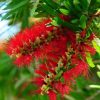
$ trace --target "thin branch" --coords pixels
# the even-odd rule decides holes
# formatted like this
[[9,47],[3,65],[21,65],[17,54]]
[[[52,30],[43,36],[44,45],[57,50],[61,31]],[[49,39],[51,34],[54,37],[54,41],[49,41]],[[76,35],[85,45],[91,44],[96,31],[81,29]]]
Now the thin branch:
[[85,30],[87,30],[91,24],[94,18],[99,17],[100,15],[100,11],[97,11],[96,13],[92,15],[88,22],[86,27]]

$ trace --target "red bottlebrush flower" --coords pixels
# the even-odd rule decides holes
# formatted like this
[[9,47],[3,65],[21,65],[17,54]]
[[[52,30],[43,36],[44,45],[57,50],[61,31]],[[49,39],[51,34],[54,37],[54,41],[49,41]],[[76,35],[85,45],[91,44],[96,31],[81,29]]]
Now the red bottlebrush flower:
[[71,46],[73,49],[76,48],[76,34],[72,31],[68,29],[66,33],[67,38],[68,40],[71,44]]
[[68,40],[72,42],[72,43],[76,42],[76,36],[74,32],[68,29],[66,35],[67,33],[67,36]]
[[41,59],[48,58],[46,59],[51,58],[58,60],[60,59],[58,58],[65,54],[66,48],[66,44],[67,40],[66,37],[62,36],[59,36],[59,38],[52,40],[50,43],[42,45],[41,48],[39,48],[35,51],[33,55],[37,58],[43,58]]
[[32,82],[34,83],[32,84],[35,84],[39,86],[42,86],[44,82],[44,79],[41,77],[37,77],[35,78],[34,78]]
[[[60,93],[62,96],[69,93],[71,89],[70,90],[70,85],[72,81],[75,81],[75,77],[76,78],[81,75],[87,75],[88,71],[88,66],[85,62],[86,58],[86,52],[90,52],[91,54],[95,54],[95,49],[91,47],[91,46],[86,43],[88,42],[82,39],[83,38],[84,38],[86,34],[86,32],[84,29],[81,33],[81,37],[78,37],[78,35],[76,39],[76,35],[72,30],[65,28],[67,27],[58,27],[50,26],[50,24],[48,24],[52,21],[49,19],[48,19],[41,22],[37,22],[34,26],[29,29],[25,29],[25,30],[20,32],[12,38],[11,39],[9,42],[7,50],[7,53],[12,56],[14,55],[16,58],[15,64],[17,64],[18,66],[27,65],[28,65],[33,61],[31,60],[35,58],[37,60],[41,59],[42,65],[41,63],[35,71],[35,74],[39,74],[37,75],[39,76],[33,79],[33,83],[34,83],[39,86],[39,93],[45,94],[46,92],[49,96],[50,100],[56,100],[56,93]],[[65,21],[69,21],[70,20],[67,16],[60,15],[61,19]],[[62,83],[60,79],[63,77],[64,78],[64,82]],[[90,40],[92,39],[92,36],[89,36]],[[68,70],[69,66],[73,67]],[[79,38],[80,42],[76,40]]]
[[74,65],[78,64],[79,62],[79,60],[78,55],[74,54],[71,56],[71,64]]
[[84,38],[86,34],[86,30],[83,30],[80,34],[82,39],[83,38]]
[[48,32],[52,31],[54,27],[52,26],[48,26],[48,28],[46,24],[50,23],[51,22],[48,18],[47,20],[45,20],[41,23],[39,23],[35,24],[32,28],[28,29],[24,29],[26,30],[20,32],[16,35],[10,40],[8,45],[7,52],[9,55],[15,54],[21,52],[21,50],[20,49],[25,47],[26,46],[32,45],[30,44],[33,43],[37,37],[44,36],[45,38],[48,34]]
[[39,69],[34,71],[36,72],[34,73],[38,74],[43,77],[46,75],[43,71],[44,70]]
[[96,52],[96,50],[92,47],[87,44],[84,44],[84,47],[86,51],[91,53],[93,56]]
[[30,64],[32,60],[32,56],[30,55],[22,55],[15,60],[15,64],[19,66],[27,65],[31,65]]
[[56,93],[50,90],[48,93],[49,99],[52,100],[56,100]]
[[81,75],[87,75],[88,71],[88,66],[85,62],[80,60],[78,64],[79,65],[77,65],[73,68],[67,71],[63,74],[64,79],[69,82],[74,80],[76,78]]
[[7,48],[7,53],[10,55],[17,53],[19,53],[20,52],[19,47],[22,47],[23,46],[22,41],[19,37],[21,37],[22,33],[21,35],[21,31],[20,33],[16,35],[16,39],[15,37],[10,40]]
[[92,41],[95,37],[95,34],[93,32],[89,37],[88,39]]
[[54,70],[57,65],[57,61],[53,61],[56,59],[49,59],[48,57],[47,65],[49,70],[55,71]]
[[47,71],[48,69],[46,65],[45,64],[41,64],[40,66],[39,64],[39,68],[44,71]]
[[62,94],[63,97],[64,95],[65,94],[69,94],[70,89],[68,85],[67,87],[67,85],[60,82],[55,82],[57,83],[54,83],[53,87],[61,94]]
[[85,61],[86,57],[86,52],[88,52],[93,55],[97,52],[96,51],[94,48],[87,44],[82,42],[83,43],[78,44],[76,49],[75,50],[75,51],[78,57],[78,55],[81,55],[82,59],[84,59]]
[[65,21],[70,21],[71,17],[70,16],[66,16],[62,14],[61,13],[60,18]]

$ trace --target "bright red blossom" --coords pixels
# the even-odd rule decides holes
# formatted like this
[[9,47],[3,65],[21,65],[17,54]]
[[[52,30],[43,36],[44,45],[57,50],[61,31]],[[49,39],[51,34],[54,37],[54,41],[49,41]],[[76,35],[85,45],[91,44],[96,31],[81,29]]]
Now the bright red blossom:
[[46,24],[49,24],[50,22],[49,18],[48,20],[45,20],[41,23],[37,23],[32,27],[29,29],[25,29],[25,30],[18,33],[15,37],[11,38],[10,42],[9,40],[9,46],[8,44],[9,48],[7,49],[7,53],[11,55],[12,54],[14,53],[15,54],[20,52],[20,48],[23,48],[24,46],[28,46],[33,42],[37,39],[36,38],[41,36],[46,37],[48,34],[48,32],[52,31],[54,27],[52,26],[47,27]]
[[19,66],[27,65],[31,65],[30,64],[32,60],[32,56],[30,55],[23,55],[19,57],[15,60],[15,62],[14,63]]
[[67,85],[60,82],[55,82],[53,85],[54,88],[61,94],[62,94],[63,97],[64,95],[65,94],[69,94],[70,89],[68,85],[67,87]]
[[78,65],[77,65],[73,68],[67,71],[63,74],[64,79],[68,82],[70,82],[74,80],[76,78],[81,75],[85,75],[86,76],[88,72],[88,65],[83,61],[79,60],[78,63]]
[[[70,88],[71,84],[78,76],[82,75],[86,76],[88,73],[88,65],[86,62],[86,53],[88,52],[91,54],[95,54],[95,49],[90,46],[90,44],[88,44],[93,38],[92,34],[89,38],[89,40],[84,40],[86,33],[86,32],[84,29],[81,33],[78,39],[75,33],[69,29],[61,26],[57,27],[50,25],[51,20],[49,19],[45,19],[47,20],[43,20],[43,22],[38,22],[32,27],[24,30],[20,32],[16,35],[10,39],[7,49],[7,53],[12,56],[16,57],[15,64],[19,65],[17,66],[30,65],[33,60],[35,59],[38,61],[40,58],[42,63],[35,69],[34,73],[38,75],[36,77],[32,79],[32,83],[37,85],[39,89],[37,90],[38,92],[36,93],[47,94],[48,94],[50,100],[56,100],[56,94],[59,93],[63,96],[65,95],[63,94],[68,94],[71,90]],[[60,15],[61,19],[65,21],[69,21],[70,19],[69,17]],[[61,81],[61,78],[64,78],[64,82]],[[71,68],[68,67],[71,66]]]
[[52,91],[49,91],[48,95],[49,95],[50,100],[56,100],[56,93]]

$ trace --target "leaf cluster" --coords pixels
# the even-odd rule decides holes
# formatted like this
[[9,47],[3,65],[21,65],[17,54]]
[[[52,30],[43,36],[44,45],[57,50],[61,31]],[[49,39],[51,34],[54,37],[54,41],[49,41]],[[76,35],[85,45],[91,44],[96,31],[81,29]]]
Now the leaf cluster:
[[[53,23],[51,24],[56,25],[54,24],[58,25],[60,24],[66,26],[71,29],[75,31],[81,31],[81,30],[86,28],[88,20],[90,19],[92,15],[100,9],[100,1],[98,0],[32,0],[10,0],[10,2],[4,1],[7,2],[7,6],[3,9],[8,11],[2,18],[3,20],[7,19],[10,20],[10,24],[13,24],[17,22],[22,22],[22,28],[24,28],[30,26],[29,23],[29,18],[32,17],[52,17]],[[62,21],[61,20],[59,17],[60,14],[63,14],[67,16],[71,16],[71,20],[70,21],[66,23]],[[95,23],[98,21],[94,20],[94,24]]]

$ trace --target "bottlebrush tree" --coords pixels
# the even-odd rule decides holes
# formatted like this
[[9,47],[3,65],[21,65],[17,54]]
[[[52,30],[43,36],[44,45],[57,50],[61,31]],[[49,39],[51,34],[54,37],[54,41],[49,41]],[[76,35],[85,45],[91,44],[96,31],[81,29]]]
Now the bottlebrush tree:
[[[100,31],[94,31],[94,28],[98,28],[98,24],[100,13],[100,1],[98,0],[38,0],[34,1],[28,0],[16,1],[18,0],[12,0],[5,9],[11,8],[8,12],[3,18],[6,18],[13,19],[14,15],[13,11],[18,12],[16,16],[20,16],[19,15],[20,12],[24,12],[23,13],[20,17],[16,18],[16,21],[21,20],[23,29],[17,34],[15,36],[11,37],[9,41],[8,42],[6,51],[8,55],[9,55],[15,59],[14,63],[20,68],[23,67],[28,67],[33,66],[33,63],[38,62],[34,69],[34,77],[30,79],[32,81],[28,84],[36,84],[38,89],[34,91],[33,94],[37,93],[42,94],[40,95],[46,94],[49,96],[50,100],[56,100],[56,94],[60,94],[63,98],[65,94],[69,94],[72,89],[73,82],[75,85],[75,79],[79,77],[79,76],[83,76],[88,77],[89,71],[89,66],[91,67],[95,67],[95,66],[92,60],[91,55],[95,55],[96,51],[100,54],[100,47],[97,43],[96,41],[99,35],[98,35]],[[26,27],[30,24],[28,20],[29,16],[37,18],[40,18],[30,27]],[[24,9],[24,8],[28,10],[28,13],[23,10],[19,11],[18,7]],[[97,23],[96,25],[93,23]],[[26,88],[27,86],[23,87]],[[27,20],[27,25],[26,23]]]

